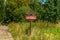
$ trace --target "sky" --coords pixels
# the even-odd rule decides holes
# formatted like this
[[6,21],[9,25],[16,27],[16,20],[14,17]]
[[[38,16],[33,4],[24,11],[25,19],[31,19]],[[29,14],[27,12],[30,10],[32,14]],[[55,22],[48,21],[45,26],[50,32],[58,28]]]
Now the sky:
[[47,2],[49,0],[39,0],[39,2]]
[[39,3],[40,1],[43,5],[44,4],[49,0],[39,0]]

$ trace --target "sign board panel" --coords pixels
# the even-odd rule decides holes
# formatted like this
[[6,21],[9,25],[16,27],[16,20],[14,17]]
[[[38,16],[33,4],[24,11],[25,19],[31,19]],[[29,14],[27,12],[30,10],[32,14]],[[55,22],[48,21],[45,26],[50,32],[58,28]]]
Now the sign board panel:
[[35,20],[36,18],[36,16],[26,16],[26,19],[30,20],[28,19],[32,20]]

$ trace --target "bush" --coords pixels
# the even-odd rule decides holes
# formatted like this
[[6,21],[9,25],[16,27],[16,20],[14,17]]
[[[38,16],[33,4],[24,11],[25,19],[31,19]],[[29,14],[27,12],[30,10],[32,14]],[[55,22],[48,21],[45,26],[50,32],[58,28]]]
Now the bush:
[[26,12],[28,12],[32,11],[29,7],[25,6],[23,6],[19,8],[16,8],[12,14],[13,18],[13,20],[18,22],[19,21],[25,21],[25,16]]

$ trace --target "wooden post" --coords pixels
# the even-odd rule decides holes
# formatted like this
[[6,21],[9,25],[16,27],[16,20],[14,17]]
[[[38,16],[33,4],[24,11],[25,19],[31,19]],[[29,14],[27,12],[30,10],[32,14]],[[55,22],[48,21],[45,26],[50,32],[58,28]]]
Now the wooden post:
[[30,20],[30,25],[28,29],[29,29],[28,34],[29,35],[31,35],[31,31],[32,25],[32,20]]
[[30,34],[31,36],[31,32],[32,24],[32,20],[30,20]]

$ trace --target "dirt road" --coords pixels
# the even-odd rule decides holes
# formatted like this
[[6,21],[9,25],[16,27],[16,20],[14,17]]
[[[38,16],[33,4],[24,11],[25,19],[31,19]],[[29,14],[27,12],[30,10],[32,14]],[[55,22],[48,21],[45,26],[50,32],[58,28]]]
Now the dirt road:
[[13,40],[13,39],[9,31],[8,32],[8,27],[6,26],[0,26],[0,40]]

